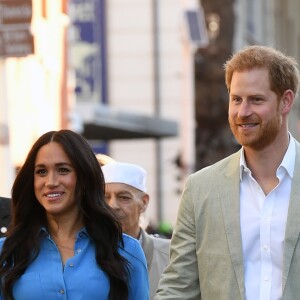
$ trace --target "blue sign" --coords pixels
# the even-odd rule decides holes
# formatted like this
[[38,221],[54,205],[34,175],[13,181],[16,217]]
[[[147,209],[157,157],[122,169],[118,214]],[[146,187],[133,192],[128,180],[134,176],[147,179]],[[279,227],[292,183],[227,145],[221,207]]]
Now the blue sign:
[[102,88],[105,88],[106,82],[106,74],[102,71],[105,66],[105,60],[103,59],[102,46],[104,39],[103,35],[104,33],[103,27],[105,23],[103,19],[103,0],[70,0],[69,5],[69,14],[71,21],[69,33],[70,65],[75,70],[76,84],[75,90],[78,103],[79,102],[104,102]]

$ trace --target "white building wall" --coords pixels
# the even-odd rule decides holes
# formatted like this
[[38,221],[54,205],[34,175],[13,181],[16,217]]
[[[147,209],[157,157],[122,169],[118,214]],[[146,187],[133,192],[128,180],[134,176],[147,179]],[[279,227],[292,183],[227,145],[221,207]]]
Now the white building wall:
[[[286,0],[288,1],[276,0],[275,3],[275,12],[274,16],[275,22],[275,35],[274,35],[276,47],[297,59],[299,65],[300,67],[300,25],[299,16],[300,6],[300,2],[296,0]],[[293,135],[299,140],[300,138],[300,124],[299,120],[300,110],[300,105],[299,94],[294,104],[294,106],[289,118],[289,128]]]
[[239,0],[235,2],[235,27],[234,46],[234,50],[238,50],[247,45],[254,44],[258,44],[265,45],[274,46],[274,38],[275,40],[274,31],[274,0],[259,1],[261,0]]
[[32,0],[33,15],[31,26],[35,41],[35,53],[25,57],[15,58],[0,58],[0,76],[1,82],[0,105],[1,109],[0,122],[6,124],[9,133],[8,140],[4,143],[0,143],[1,166],[0,171],[0,195],[10,197],[11,188],[15,177],[16,172],[15,168],[20,167],[24,161],[31,146],[40,135],[49,130],[58,130],[61,125],[61,99],[62,61],[64,48],[63,37],[64,31],[67,25],[67,17],[61,13],[62,0],[51,1],[47,1],[47,18],[42,17],[41,0]]
[[159,142],[153,139],[116,141],[109,142],[109,153],[114,159],[138,164],[145,168],[148,174],[148,190],[150,197],[150,202],[147,212],[147,217],[155,226],[158,222],[157,189],[159,188],[157,183],[158,169],[161,178],[163,219],[173,225],[175,224],[181,193],[186,176],[178,180],[179,171],[174,162],[177,156],[181,153],[187,167],[185,175],[192,172],[194,161],[194,130],[193,126],[194,114],[194,99],[193,94],[194,80],[192,52],[185,39],[184,9],[186,1],[162,0],[157,1],[158,8],[159,52],[159,70],[158,83],[160,103],[159,107],[155,107],[155,72],[153,24],[153,0],[109,0],[107,4],[107,15],[108,63],[109,105],[114,108],[130,112],[135,112],[153,116],[156,112],[163,118],[178,121],[179,125],[179,136],[174,138],[165,138]]

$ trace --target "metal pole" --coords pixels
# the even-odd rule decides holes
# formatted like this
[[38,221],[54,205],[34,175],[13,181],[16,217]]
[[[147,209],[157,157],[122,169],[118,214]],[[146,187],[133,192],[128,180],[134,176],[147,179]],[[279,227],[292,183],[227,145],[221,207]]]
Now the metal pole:
[[[158,118],[160,115],[161,89],[160,64],[160,49],[159,26],[159,0],[153,0],[152,2],[153,8],[152,6],[153,18],[153,51],[154,59],[153,57],[154,63],[154,102],[155,114]],[[162,196],[163,198],[162,187],[162,152],[161,139],[157,137],[155,141],[156,161],[156,191],[157,211],[157,215],[159,223],[163,220],[163,201]]]

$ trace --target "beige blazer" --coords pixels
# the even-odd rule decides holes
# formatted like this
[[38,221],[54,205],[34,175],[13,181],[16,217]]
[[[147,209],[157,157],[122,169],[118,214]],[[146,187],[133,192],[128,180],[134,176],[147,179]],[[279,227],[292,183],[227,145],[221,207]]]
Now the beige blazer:
[[141,229],[142,246],[147,262],[150,290],[150,300],[154,299],[154,296],[162,273],[168,264],[169,263],[170,239],[166,239],[153,236],[148,234],[145,230]]
[[[171,242],[170,259],[170,264],[162,275],[157,293],[155,297],[156,300],[177,299],[228,300],[245,300],[242,248],[240,227],[239,170],[240,150],[238,152],[209,167],[200,170],[188,178],[179,209],[178,215]],[[284,253],[283,282],[283,300],[289,300],[300,299],[300,245],[299,241],[300,223],[300,144],[296,142],[296,158],[286,230]]]

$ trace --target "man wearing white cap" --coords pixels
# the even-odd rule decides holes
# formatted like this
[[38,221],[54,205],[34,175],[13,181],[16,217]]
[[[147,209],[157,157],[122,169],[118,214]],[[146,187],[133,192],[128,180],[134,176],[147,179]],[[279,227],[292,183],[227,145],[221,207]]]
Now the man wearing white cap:
[[115,211],[119,217],[122,224],[123,232],[135,238],[140,240],[143,249],[146,257],[148,269],[150,288],[150,299],[153,299],[156,291],[161,274],[169,262],[169,250],[170,240],[156,237],[147,234],[145,230],[140,227],[139,219],[141,214],[144,213],[149,202],[149,196],[146,189],[146,171],[142,168],[133,164],[118,162],[110,162],[101,167],[105,178],[105,197],[107,202]]
[[0,237],[2,237],[6,232],[8,228],[10,222],[10,218],[11,200],[8,198],[0,197]]

